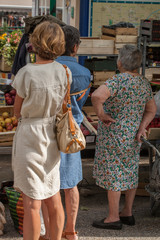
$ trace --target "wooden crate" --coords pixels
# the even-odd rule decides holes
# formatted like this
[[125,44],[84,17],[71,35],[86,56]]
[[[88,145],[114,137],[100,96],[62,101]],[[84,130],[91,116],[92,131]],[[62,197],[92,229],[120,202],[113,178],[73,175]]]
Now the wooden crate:
[[116,37],[115,42],[118,43],[126,43],[124,44],[128,43],[126,44],[133,43],[137,43],[137,36],[127,35],[116,35]]
[[77,54],[95,54],[113,54],[114,52],[114,41],[112,40],[107,40],[95,38],[81,38],[81,43],[78,50]]
[[11,66],[8,66],[8,64],[6,64],[3,57],[1,57],[0,60],[0,70],[6,72],[11,72]]
[[159,42],[160,40],[160,20],[141,20],[140,27],[140,35],[141,37],[146,36],[147,40],[151,42],[153,41],[154,42]]
[[84,106],[82,109],[86,114],[88,118],[90,118],[92,122],[89,122],[93,125],[99,124],[98,123],[98,117],[95,112],[93,108],[93,106]]
[[147,136],[149,140],[155,140],[160,139],[160,128],[149,128],[148,133],[147,131]]
[[3,112],[8,112],[10,117],[12,117],[14,114],[14,110],[13,105],[9,105],[11,106],[0,106],[0,114],[1,116]]
[[102,26],[101,30],[103,34],[111,36],[115,36],[116,34],[116,30],[114,29],[108,28],[107,26],[103,25]]
[[93,74],[93,80],[94,86],[99,86],[103,84],[104,84],[105,81],[110,78],[114,76],[115,75],[115,71],[94,71]]
[[9,131],[7,132],[0,132],[0,146],[12,146],[13,139],[15,132],[16,131]]
[[135,43],[115,43],[115,48],[114,52],[115,54],[119,54],[119,50],[122,48],[123,48],[124,45],[128,44],[132,45],[136,47],[138,45]]
[[117,68],[117,63],[115,59],[109,58],[93,58],[91,59],[86,59],[85,62],[84,66],[90,70],[91,71],[115,71]]
[[[13,136],[14,138],[15,131],[8,131],[6,132],[0,132],[0,146],[12,146]],[[0,106],[0,114],[1,116],[3,112],[7,112],[9,113],[9,117],[12,117],[14,115],[14,111],[13,106]]]
[[138,36],[138,29],[136,28],[116,28],[116,35],[133,35]]
[[102,35],[101,38],[102,39],[108,40],[112,40],[115,41],[115,37],[110,36],[106,35]]

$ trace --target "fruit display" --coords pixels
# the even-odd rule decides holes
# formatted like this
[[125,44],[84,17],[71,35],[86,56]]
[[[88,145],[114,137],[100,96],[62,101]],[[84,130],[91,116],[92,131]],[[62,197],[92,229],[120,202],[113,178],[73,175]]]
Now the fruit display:
[[10,91],[5,93],[5,97],[6,105],[13,105],[14,103],[15,98],[16,94],[16,90],[15,89],[11,89]]
[[10,116],[8,112],[6,110],[4,113],[3,111],[1,115],[0,116],[0,132],[15,131],[18,124],[18,121],[16,117],[14,116]]

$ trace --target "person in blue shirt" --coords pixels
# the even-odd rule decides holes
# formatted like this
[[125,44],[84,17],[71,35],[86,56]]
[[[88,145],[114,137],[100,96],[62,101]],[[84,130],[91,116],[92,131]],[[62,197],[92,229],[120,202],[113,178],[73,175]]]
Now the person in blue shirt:
[[[71,70],[72,75],[71,94],[72,112],[74,117],[76,121],[79,125],[83,122],[83,115],[81,110],[86,101],[87,98],[90,91],[90,87],[91,75],[89,70],[78,63],[75,57],[77,53],[80,43],[80,35],[79,31],[75,27],[66,25],[68,26],[61,27],[64,31],[66,44],[65,49],[66,49],[64,54],[56,59],[59,63],[64,64]],[[65,206],[67,218],[66,223],[63,234],[63,238],[70,240],[78,240],[77,232],[75,232],[75,228],[77,215],[79,206],[79,194],[78,190],[77,185],[82,179],[82,171],[81,152],[69,154],[61,153],[60,176],[61,185],[60,188],[64,189],[65,197]],[[85,90],[82,92],[80,91]]]
[[[77,53],[80,43],[80,35],[79,30],[72,26],[67,25],[61,28],[64,30],[66,44],[65,47],[65,53],[61,56],[56,59],[56,61],[67,66],[71,71],[72,75],[71,92],[70,90],[71,98],[72,110],[73,116],[79,125],[79,127],[83,120],[83,115],[81,110],[86,101],[87,98],[90,91],[90,87],[91,75],[89,70],[78,63],[75,57]],[[75,230],[76,221],[78,212],[79,204],[79,193],[77,185],[82,179],[82,171],[81,152],[69,154],[61,153],[60,174],[60,184],[61,182],[60,188],[64,189],[65,197],[65,204],[66,214],[67,218],[65,227],[63,232],[62,239],[77,240],[78,238],[77,232]],[[46,230],[45,238],[47,238],[49,234],[47,224],[45,206],[43,206],[43,214]]]

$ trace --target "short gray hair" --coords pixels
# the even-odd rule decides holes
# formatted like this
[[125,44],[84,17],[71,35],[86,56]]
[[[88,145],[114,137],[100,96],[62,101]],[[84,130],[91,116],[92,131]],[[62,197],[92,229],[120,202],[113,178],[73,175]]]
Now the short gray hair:
[[117,61],[120,61],[122,65],[123,68],[128,71],[132,71],[138,69],[141,65],[142,59],[142,55],[141,51],[134,46],[132,45],[124,45],[123,48],[120,49]]

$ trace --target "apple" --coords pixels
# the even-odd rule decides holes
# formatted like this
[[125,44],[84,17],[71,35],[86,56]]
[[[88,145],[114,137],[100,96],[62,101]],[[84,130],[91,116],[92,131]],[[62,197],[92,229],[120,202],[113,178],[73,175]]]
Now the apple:
[[9,117],[9,113],[7,112],[3,112],[2,115],[3,118],[5,119]]
[[16,127],[18,124],[18,120],[16,119],[14,120],[12,120],[13,127],[14,125]]
[[90,132],[87,130],[83,130],[83,133],[86,137],[86,135],[90,135]]
[[14,102],[12,98],[8,99],[7,98],[6,103],[9,105],[13,105],[13,101]]
[[3,128],[3,132],[7,132],[6,128]]
[[0,126],[3,127],[5,127],[5,121],[3,120],[0,121]]
[[10,123],[11,125],[12,121],[11,118],[6,118],[5,120],[5,124]]
[[9,92],[12,97],[14,95],[15,97],[16,93],[16,91],[17,90],[13,89]]
[[0,126],[0,132],[3,132],[3,128],[4,127]]
[[0,121],[3,121],[4,119],[1,115],[0,117]]
[[12,131],[13,127],[13,125],[12,124],[8,124],[8,126],[6,126],[6,130],[8,131]]
[[5,98],[8,97],[10,97],[10,95],[11,94],[7,93],[5,94]]
[[12,122],[15,120],[17,120],[16,116],[12,116],[14,117],[11,117]]
[[13,127],[12,131],[16,131],[16,128],[18,127]]

